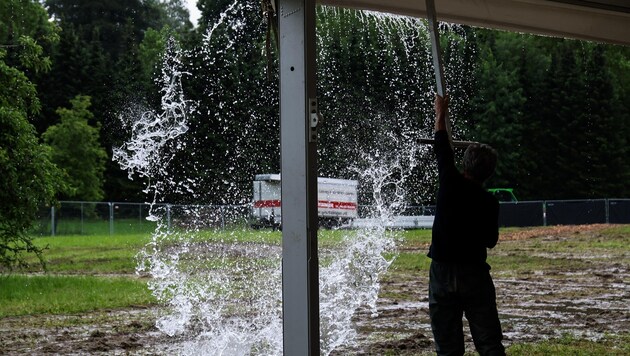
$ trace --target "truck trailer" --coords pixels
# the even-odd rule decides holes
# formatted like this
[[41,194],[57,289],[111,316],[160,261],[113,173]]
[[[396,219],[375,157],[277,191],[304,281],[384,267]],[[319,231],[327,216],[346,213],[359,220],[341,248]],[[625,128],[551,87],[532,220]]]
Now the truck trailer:
[[[317,181],[318,185],[318,214],[320,222],[320,226],[325,227],[337,226],[351,221],[358,217],[358,181],[352,180],[319,177]],[[266,227],[281,228],[281,174],[260,174],[255,176],[253,184],[253,197],[252,214],[255,221],[252,227],[257,228]]]

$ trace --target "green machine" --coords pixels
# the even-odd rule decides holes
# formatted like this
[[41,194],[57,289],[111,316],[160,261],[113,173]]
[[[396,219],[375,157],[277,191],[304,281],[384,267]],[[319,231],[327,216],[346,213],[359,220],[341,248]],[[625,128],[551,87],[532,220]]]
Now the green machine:
[[489,192],[495,196],[500,202],[517,202],[518,200],[514,194],[513,192],[513,188],[489,188],[488,191]]

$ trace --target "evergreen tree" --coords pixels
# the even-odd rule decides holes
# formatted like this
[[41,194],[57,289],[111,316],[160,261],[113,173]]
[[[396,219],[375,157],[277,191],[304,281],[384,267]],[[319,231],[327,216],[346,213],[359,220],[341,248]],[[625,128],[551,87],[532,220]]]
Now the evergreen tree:
[[255,174],[279,171],[279,139],[277,77],[276,68],[269,81],[267,70],[267,57],[264,52],[266,29],[259,2],[254,0],[235,3],[200,1],[199,6],[203,9],[198,30],[200,42],[188,55],[190,75],[184,81],[187,97],[197,103],[198,107],[190,122],[190,129],[185,144],[195,155],[194,159],[182,159],[178,176],[191,178],[199,182],[198,201],[218,203],[248,202],[251,198],[251,182]]
[[471,102],[472,110],[470,124],[470,138],[488,144],[495,148],[500,155],[495,174],[488,182],[488,186],[507,187],[518,187],[524,173],[522,166],[522,156],[519,148],[525,139],[523,132],[526,124],[523,120],[523,107],[525,100],[522,89],[519,84],[517,67],[518,53],[513,51],[514,44],[520,42],[518,38],[513,38],[511,34],[491,31],[484,31],[479,34],[485,43],[480,50],[476,74],[477,84],[477,91]]
[[584,47],[587,51],[584,66],[586,96],[585,101],[586,126],[584,130],[587,136],[581,151],[586,153],[587,158],[584,168],[587,172],[587,189],[583,194],[587,197],[593,198],[625,196],[628,191],[626,182],[630,175],[627,142],[628,137],[624,132],[619,110],[620,103],[614,94],[612,79],[606,59],[604,45],[590,45]]

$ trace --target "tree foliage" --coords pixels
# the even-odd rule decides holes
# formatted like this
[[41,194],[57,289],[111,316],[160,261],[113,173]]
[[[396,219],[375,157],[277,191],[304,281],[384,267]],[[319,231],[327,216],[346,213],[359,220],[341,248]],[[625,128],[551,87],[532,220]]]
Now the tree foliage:
[[43,135],[44,140],[52,149],[52,161],[65,172],[68,191],[60,197],[67,200],[100,201],[103,197],[103,175],[107,158],[107,152],[100,146],[99,139],[100,125],[90,126],[89,122],[93,120],[93,115],[89,110],[91,97],[79,95],[70,101],[72,106],[70,109],[64,108],[57,109],[60,119],[60,123],[50,126]]
[[[35,130],[28,119],[40,111],[40,103],[35,85],[31,82],[25,72],[43,72],[47,70],[49,61],[44,54],[42,45],[48,45],[47,41],[54,41],[56,37],[56,28],[47,24],[45,10],[36,1],[4,1],[0,7],[0,21],[8,27],[1,26],[0,40],[5,48],[0,48],[0,178],[0,198],[3,202],[0,206],[0,266],[4,270],[26,265],[24,253],[34,253],[41,259],[41,248],[34,245],[28,231],[36,217],[38,209],[53,203],[56,193],[64,189],[61,171],[50,161],[51,149],[47,146],[40,144]],[[25,18],[24,22],[16,21],[10,14],[19,14]]]
[[[129,108],[159,109],[161,88],[168,83],[161,76],[166,41],[170,36],[180,40],[183,63],[182,84],[187,98],[196,104],[188,119],[190,129],[181,139],[182,149],[171,162],[172,178],[196,181],[198,194],[172,194],[163,198],[171,202],[216,203],[248,202],[253,174],[279,171],[279,107],[277,55],[274,36],[267,36],[270,18],[261,12],[260,1],[198,0],[202,18],[193,30],[181,0],[86,1],[68,0],[46,0],[54,21],[33,1],[11,0],[0,5],[0,32],[1,43],[23,49],[19,52],[7,47],[6,62],[37,82],[41,104],[34,92],[11,98],[8,87],[0,87],[6,101],[34,109],[27,117],[41,134],[60,120],[55,110],[79,94],[91,97],[92,126],[101,125],[100,145],[111,155],[111,146],[120,146],[127,138],[117,115]],[[445,26],[440,29],[455,138],[477,140],[497,147],[501,161],[489,185],[514,187],[520,199],[628,197],[630,190],[624,183],[630,176],[628,139],[630,132],[630,50],[623,47],[458,26]],[[320,175],[350,178],[357,173],[350,166],[363,162],[370,153],[408,149],[397,144],[432,135],[434,79],[428,36],[423,20],[321,7],[317,11],[317,46],[318,104],[325,118],[318,142]],[[104,200],[143,200],[142,187],[118,168],[116,162],[109,160],[102,177]],[[420,165],[409,182],[410,204],[432,203],[435,189],[435,169],[429,147],[424,146]],[[46,39],[61,36],[57,46]],[[5,9],[21,17],[5,16]]]
[[[497,173],[490,184],[515,187],[521,199],[568,199],[614,197],[626,197],[630,191],[624,183],[630,172],[629,150],[627,145],[628,129],[627,83],[623,84],[616,80],[617,75],[628,75],[622,69],[627,57],[619,54],[618,47],[565,39],[558,39],[496,31],[478,30],[478,38],[482,44],[476,73],[477,91],[472,101],[474,124],[472,130],[472,138],[491,144],[498,149],[500,157]],[[611,67],[621,69],[613,74]]]
[[[54,50],[50,75],[37,80],[44,108],[34,122],[39,132],[43,133],[49,126],[57,123],[56,109],[65,105],[77,95],[90,96],[95,120],[101,124],[100,142],[111,158],[111,148],[125,139],[118,116],[127,106],[145,104],[145,98],[155,97],[155,88],[148,74],[146,58],[141,58],[142,51],[140,45],[149,29],[160,31],[165,25],[184,34],[193,29],[181,0],[123,0],[105,1],[47,0],[46,4],[55,21],[62,29],[60,43]],[[108,159],[105,175],[104,193],[109,200],[142,200],[141,185],[128,180],[126,174],[120,170],[116,163]]]

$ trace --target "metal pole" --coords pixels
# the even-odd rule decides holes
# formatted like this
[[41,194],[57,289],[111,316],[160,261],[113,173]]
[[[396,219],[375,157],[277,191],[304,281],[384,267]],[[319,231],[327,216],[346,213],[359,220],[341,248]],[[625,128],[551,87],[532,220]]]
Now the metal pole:
[[51,207],[51,236],[55,236],[55,232],[56,228],[55,223],[55,208],[53,204]]
[[171,231],[171,204],[167,204],[166,206],[167,224],[167,233],[170,233]]
[[431,43],[433,64],[437,89],[437,94],[443,97],[446,92],[446,90],[443,72],[443,63],[441,53],[439,38],[438,22],[436,17],[436,13],[434,0],[426,0],[426,10],[427,14],[429,31]]
[[114,210],[113,203],[111,202],[109,202],[109,229],[110,235],[111,237],[114,233],[114,226],[113,221],[114,223],[114,218],[113,213],[114,215]]
[[[443,98],[446,94],[446,85],[444,77],[443,64],[439,39],[439,32],[434,0],[426,0],[426,10],[427,14],[429,31],[431,43],[433,64],[436,82],[437,94]],[[450,120],[447,113],[446,122],[446,129],[452,146],[452,140]]]
[[80,208],[81,214],[81,235],[85,234],[84,233],[84,205],[82,201],[80,204],[81,210]]
[[281,157],[282,245],[283,338],[284,355],[291,356],[319,355],[319,294],[317,240],[317,188],[316,143],[319,120],[316,97],[315,38],[315,0],[280,0],[278,10],[280,46],[280,101]]
[[221,222],[221,230],[224,231],[225,229],[225,217],[224,206],[222,205],[220,206]]

